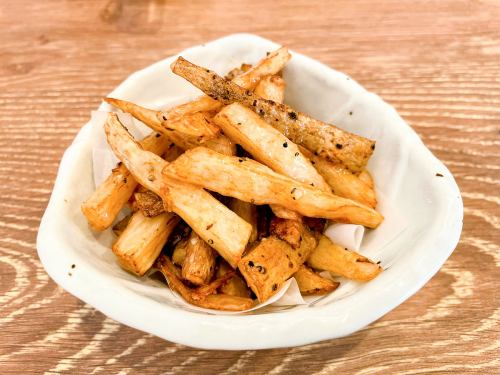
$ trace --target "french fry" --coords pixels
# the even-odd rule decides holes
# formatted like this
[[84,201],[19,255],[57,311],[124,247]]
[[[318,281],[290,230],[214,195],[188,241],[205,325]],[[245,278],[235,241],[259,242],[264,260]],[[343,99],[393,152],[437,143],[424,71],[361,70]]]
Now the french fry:
[[183,239],[177,243],[173,251],[172,256],[172,262],[176,265],[183,267],[182,266],[186,257],[188,243],[188,239]]
[[333,243],[325,236],[321,236],[318,246],[314,250],[309,256],[307,263],[310,267],[321,270],[325,270],[344,277],[360,281],[369,281],[376,277],[383,270],[380,266],[369,259],[355,252],[347,250]]
[[302,239],[298,248],[294,249],[286,242],[274,236],[263,239],[241,259],[238,268],[249,286],[255,294],[260,302],[264,302],[278,291],[286,280],[287,280],[297,271],[307,258],[312,250],[316,247],[317,242],[313,235],[305,227],[302,235]]
[[134,201],[133,206],[135,210],[140,210],[144,216],[153,217],[165,212],[162,199],[156,194],[148,190],[142,192],[138,192],[134,193]]
[[[248,309],[252,307],[254,303],[250,298],[220,294],[206,294],[206,292],[202,292],[198,289],[191,289],[184,285],[177,275],[175,267],[170,260],[165,255],[160,256],[154,266],[164,275],[172,289],[176,290],[187,302],[200,307],[228,311],[240,311]],[[222,281],[225,282],[228,277],[232,277],[232,273],[228,273],[223,276]],[[211,285],[219,287],[221,283],[217,281]]]
[[275,236],[280,239],[288,243],[293,248],[299,248],[302,238],[302,234],[304,230],[301,220],[292,220],[275,217],[270,221],[270,234]]
[[296,280],[300,290],[301,294],[306,295],[316,295],[325,294],[333,291],[339,287],[340,283],[328,279],[321,276],[303,264],[299,269],[293,276]]
[[192,106],[176,107],[171,111],[157,111],[139,106],[139,105],[123,100],[112,98],[103,98],[104,101],[114,106],[131,115],[148,126],[155,131],[164,134],[167,138],[172,134],[176,137],[188,138],[199,144],[207,140],[214,138],[218,135],[219,131],[211,122],[206,115],[198,110],[211,110],[218,107],[206,99],[202,103],[207,105],[198,106],[194,105]]
[[[123,207],[129,200],[137,186],[137,182],[132,175],[122,163],[119,164],[102,184],[98,186],[89,199],[82,204],[81,209],[92,229],[96,231],[103,231],[112,225],[118,214]],[[142,148],[156,154],[162,154],[171,148],[171,142],[165,137],[157,133],[152,133],[140,142]]]
[[329,161],[321,157],[317,156],[301,146],[301,151],[305,156],[309,158],[320,175],[322,175],[325,180],[336,195],[353,200],[368,206],[375,208],[377,203],[377,200],[372,185],[371,187],[366,183],[367,179],[366,177],[362,178],[361,175],[368,172],[361,172],[359,176],[357,176],[341,164]]
[[[252,229],[250,225],[204,190],[189,184],[164,176],[161,171],[169,165],[165,160],[151,153],[142,150],[119,121],[115,113],[110,113],[104,127],[107,136],[108,142],[116,155],[131,172],[139,183],[160,196],[163,200],[168,210],[176,213],[204,240],[215,249],[235,268],[248,242]],[[214,154],[221,155],[212,150]]]
[[144,216],[141,211],[136,211],[132,216],[126,228],[111,248],[117,257],[120,264],[123,268],[141,277],[151,267],[158,256],[172,231],[179,222],[179,217],[172,213],[165,213],[151,218]]
[[237,85],[246,89],[254,89],[263,77],[276,74],[282,70],[290,59],[291,55],[286,47],[282,47],[270,53],[252,68],[249,69],[245,72],[235,77],[232,81]]
[[221,194],[259,205],[266,204],[276,204],[297,212],[305,216],[325,218],[341,222],[359,224],[371,228],[377,227],[383,219],[382,215],[371,208],[345,198],[339,197],[276,173],[267,167],[255,161],[243,158],[226,156],[202,147],[187,151],[164,169],[162,173],[170,178],[176,178],[217,192]]
[[366,184],[370,189],[374,189],[374,182],[372,177],[368,170],[365,169],[361,171],[358,176],[360,180]]
[[257,240],[257,221],[258,217],[257,212],[257,207],[253,204],[236,199],[232,199],[230,203],[229,208],[252,226],[252,231],[249,240],[249,244]]
[[298,181],[317,187],[322,190],[330,192],[330,188],[308,159],[302,155],[297,146],[281,133],[263,120],[259,116],[243,105],[238,103],[234,103],[223,108],[214,118],[214,122],[223,129],[224,133],[232,140],[236,143],[239,144],[258,161],[266,165],[276,172],[290,177]]
[[[218,289],[223,294],[234,296],[244,297],[249,298],[251,294],[250,290],[247,286],[243,278],[240,275],[236,274]],[[216,275],[217,278],[221,277],[232,270],[231,266],[226,262],[223,259],[219,264]]]
[[269,75],[261,79],[254,90],[255,94],[263,98],[264,99],[271,100],[277,103],[283,103],[284,99],[285,92],[285,88],[286,84],[283,78],[277,75]]
[[226,74],[225,79],[230,80],[232,80],[236,77],[249,70],[252,66],[251,64],[247,64],[243,63],[240,67],[237,67],[233,69]]
[[201,285],[208,284],[214,274],[216,258],[216,254],[214,250],[193,231],[186,244],[186,252],[184,260],[182,264],[182,277],[195,285]]
[[236,144],[225,136],[221,135],[216,138],[210,140],[204,143],[203,146],[219,153],[226,155],[231,156],[236,154]]
[[322,122],[297,111],[286,105],[263,99],[248,89],[244,88],[233,82],[227,81],[213,72],[203,67],[197,66],[179,56],[171,66],[172,72],[184,78],[211,97],[227,105],[238,101],[250,108],[281,132],[292,141],[303,146],[321,156],[333,161],[339,161],[355,172],[361,171],[365,166],[373,151],[375,145],[373,141],[340,129],[334,126]]

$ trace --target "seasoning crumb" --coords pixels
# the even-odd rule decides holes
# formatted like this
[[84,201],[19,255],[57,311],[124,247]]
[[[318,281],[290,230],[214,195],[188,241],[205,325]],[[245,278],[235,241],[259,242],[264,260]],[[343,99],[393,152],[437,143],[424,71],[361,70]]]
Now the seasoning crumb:
[[239,158],[238,160],[240,163],[244,161],[242,158]]
[[293,268],[293,264],[290,260],[289,264],[289,268]]
[[126,177],[123,179],[123,183],[127,184],[125,183],[127,183],[127,179]]
[[167,118],[164,114],[162,117],[164,121],[167,121]]
[[209,224],[206,228],[206,230],[208,230],[212,228],[214,224],[213,223]]
[[206,72],[209,73],[210,73],[210,70],[206,69]]
[[275,291],[276,291],[278,286],[277,285],[276,283],[272,285],[272,290]]
[[296,190],[296,188],[292,188],[291,193],[292,195]]
[[311,161],[312,165],[315,165],[315,161]]
[[295,155],[295,157],[298,157],[300,155],[299,152],[296,152]]
[[375,144],[372,144],[371,149],[374,150],[375,150]]
[[160,133],[156,133],[155,136],[157,138],[158,138],[162,135]]
[[264,110],[263,109],[259,109],[259,113],[261,116],[265,114]]
[[310,186],[314,187],[315,186],[314,183],[310,183]]
[[211,239],[210,239],[207,241],[209,245],[211,245],[215,242]]
[[254,100],[252,104],[252,106],[256,106],[257,102],[257,100]]
[[254,265],[253,261],[249,261],[248,264],[249,267],[254,267]]
[[377,263],[375,264],[380,265],[381,263],[381,261],[377,261]]
[[340,150],[341,149],[343,148],[343,145],[338,143],[336,144],[336,148]]
[[350,111],[349,114],[350,115],[352,116],[353,115],[353,111]]
[[436,176],[439,177],[444,177],[444,175],[440,173],[436,173]]
[[292,111],[293,112],[289,112],[288,115],[290,119],[295,120],[297,119],[297,115],[296,113]]
[[71,272],[70,272],[68,272],[68,276],[70,276],[71,278],[72,274]]
[[240,122],[238,122],[237,125],[242,125],[242,123]]
[[251,96],[252,94],[250,90],[247,90],[246,93],[247,96]]
[[271,52],[267,51],[269,52],[266,52],[266,56],[269,56]]
[[73,269],[77,266],[74,264],[72,264],[71,267]]
[[284,148],[287,148],[288,147],[288,143],[286,142],[284,142],[283,145]]
[[251,199],[250,202],[251,204],[255,204],[255,200],[253,199]]

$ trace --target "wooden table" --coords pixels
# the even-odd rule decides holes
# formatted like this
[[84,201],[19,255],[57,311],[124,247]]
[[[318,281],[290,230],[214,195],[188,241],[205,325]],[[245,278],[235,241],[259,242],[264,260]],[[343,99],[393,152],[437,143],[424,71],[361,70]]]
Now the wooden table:
[[[0,373],[146,373],[191,374],[380,373],[498,373],[500,369],[499,331],[500,305],[497,288],[500,259],[500,3],[496,1],[352,1],[276,2],[254,1],[252,5],[237,0],[197,2],[167,1],[5,1],[0,2],[0,198]],[[36,255],[35,240],[40,219],[48,201],[61,155],[102,97],[134,71],[192,45],[242,30],[260,34],[345,72],[395,106],[433,152],[452,170],[460,186],[465,204],[465,222],[460,244],[438,274],[416,295],[378,321],[350,337],[292,349],[228,352],[203,351],[173,344],[116,323],[56,286],[46,275]]]

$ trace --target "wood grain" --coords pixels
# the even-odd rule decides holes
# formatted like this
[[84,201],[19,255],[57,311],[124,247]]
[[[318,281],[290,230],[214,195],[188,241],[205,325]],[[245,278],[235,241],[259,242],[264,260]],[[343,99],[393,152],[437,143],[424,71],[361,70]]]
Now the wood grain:
[[[439,0],[420,2],[406,0],[317,1],[193,1],[49,1],[38,2],[26,1],[1,1],[0,6],[0,265],[0,373],[63,373],[270,374],[303,373],[312,374],[463,373],[500,373],[500,303],[497,288],[500,260],[500,2],[492,1]],[[378,321],[350,337],[291,349],[229,352],[208,352],[173,344],[116,323],[57,287],[46,275],[36,255],[35,240],[39,222],[48,201],[60,159],[65,149],[103,97],[130,73],[192,45],[242,30],[260,34],[345,72],[395,106],[437,156],[452,170],[462,191],[465,205],[464,228],[460,244],[438,274],[416,295]]]

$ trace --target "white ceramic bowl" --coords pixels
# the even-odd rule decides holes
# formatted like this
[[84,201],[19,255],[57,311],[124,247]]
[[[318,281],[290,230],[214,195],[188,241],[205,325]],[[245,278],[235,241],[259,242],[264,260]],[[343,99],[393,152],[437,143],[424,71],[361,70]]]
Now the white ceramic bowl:
[[[437,272],[456,246],[462,229],[463,207],[459,190],[450,172],[424,145],[414,131],[400,118],[392,107],[345,75],[299,54],[293,53],[293,57],[284,73],[287,84],[286,100],[290,105],[319,119],[335,123],[348,130],[377,140],[377,149],[369,165],[381,193],[405,215],[408,222],[408,227],[376,254],[368,254],[391,266],[373,281],[356,287],[354,292],[325,305],[301,306],[275,311],[262,311],[246,315],[213,315],[185,310],[163,298],[166,288],[150,280],[141,280],[121,270],[108,247],[112,238],[109,232],[97,235],[90,230],[80,210],[80,205],[93,192],[92,159],[93,132],[89,125],[84,126],[63,156],[52,195],[39,229],[37,244],[39,256],[48,274],[67,291],[119,322],[168,340],[199,348],[222,349],[258,349],[294,346],[345,336],[363,328],[400,304],[418,290]],[[170,72],[169,65],[176,57],[170,57],[131,75],[111,95],[151,107],[159,107],[173,101],[200,93],[195,88]],[[245,34],[236,34],[181,52],[184,57],[222,73],[243,62],[256,63],[267,51],[277,48],[276,44],[256,36]],[[100,109],[109,110],[105,104]]]

